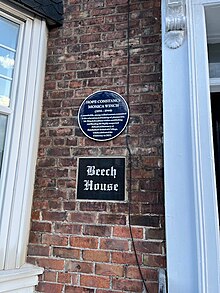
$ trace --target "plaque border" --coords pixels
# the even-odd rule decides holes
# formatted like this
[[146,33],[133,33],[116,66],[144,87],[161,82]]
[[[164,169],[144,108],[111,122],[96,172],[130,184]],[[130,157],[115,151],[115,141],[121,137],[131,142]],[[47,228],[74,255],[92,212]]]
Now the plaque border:
[[[128,203],[129,201],[128,202],[127,178],[127,158],[126,156],[122,156],[118,155],[120,156],[98,156],[100,157],[92,156],[79,156],[77,157],[77,161],[76,180],[76,186],[75,191],[76,189],[76,195],[75,200],[85,202],[83,201],[98,202],[107,202],[124,203]],[[82,159],[80,158],[93,159],[100,159],[111,158],[109,159],[116,158],[116,159],[119,158],[125,159],[125,168],[124,177],[125,181],[124,186],[124,200],[106,199],[80,199],[77,197],[78,193],[78,184],[79,166],[79,159]]]
[[[102,142],[112,140],[121,134],[126,128],[128,124],[130,117],[130,111],[129,106],[127,102],[124,97],[120,94],[112,90],[104,89],[106,90],[99,90],[91,94],[84,99],[80,105],[79,109],[78,110],[77,118],[78,124],[80,129],[84,135],[92,140]],[[119,96],[125,103],[127,107],[127,111],[128,115],[126,122],[122,130],[116,135],[112,137],[104,139],[97,139],[88,135],[82,128],[81,126],[80,119],[79,114],[80,116],[80,111],[82,107],[86,101],[88,99],[95,94],[102,92],[106,92],[107,91],[113,93]]]

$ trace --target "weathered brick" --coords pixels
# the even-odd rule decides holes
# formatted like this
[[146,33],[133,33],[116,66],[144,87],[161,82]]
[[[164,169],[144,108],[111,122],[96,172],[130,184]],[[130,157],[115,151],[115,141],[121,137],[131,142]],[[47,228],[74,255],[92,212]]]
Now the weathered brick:
[[42,242],[43,244],[52,245],[66,246],[68,242],[68,237],[61,236],[57,235],[48,234],[44,234],[43,236],[42,234]]
[[105,239],[101,239],[100,242],[100,247],[101,249],[112,250],[120,250],[124,251],[128,250],[128,241],[124,240],[108,239],[109,238]]
[[84,227],[83,234],[86,235],[91,235],[103,237],[107,237],[111,235],[111,228],[110,226],[94,225],[85,225]]
[[40,218],[40,211],[33,210],[32,213],[31,218],[34,220],[39,220]]
[[131,223],[132,225],[143,226],[155,227],[159,227],[160,222],[160,218],[158,216],[146,215],[132,215],[131,218]]
[[49,246],[35,245],[29,245],[28,248],[28,254],[34,256],[34,255],[37,256],[48,256],[48,258],[50,253],[49,249]]
[[66,220],[67,215],[66,212],[62,212],[56,211],[52,212],[48,211],[47,213],[47,211],[43,211],[42,214],[42,216],[43,220],[54,221],[52,222],[57,221],[62,221]]
[[96,249],[98,248],[98,240],[97,238],[89,237],[82,237],[72,236],[74,237],[70,237],[70,245],[73,247],[85,248]]
[[163,255],[144,255],[143,263],[148,266],[153,267],[160,267],[164,268],[166,265],[166,257]]
[[[146,268],[141,267],[141,271],[142,275],[143,276],[145,281],[157,281],[158,277],[158,272],[159,271]],[[139,270],[137,266],[128,266],[126,270],[126,277],[130,279],[137,279],[141,280],[141,278]]]
[[110,260],[110,252],[106,251],[98,250],[97,251],[91,250],[83,250],[83,252],[82,256],[84,260],[96,262],[109,262]]
[[41,235],[42,234],[38,233],[31,231],[29,237],[29,243],[34,244],[40,243],[41,241]]
[[72,286],[65,286],[65,293],[74,293],[72,292],[77,293],[94,293],[95,291],[95,289],[89,288],[80,287]]
[[45,269],[44,274],[43,278],[44,276],[44,281],[52,282],[55,283],[56,281],[57,272],[48,270],[46,270]]
[[71,283],[71,274],[69,273],[58,272],[58,280],[57,278],[58,283],[62,283],[66,284]]
[[38,292],[53,293],[61,293],[63,288],[63,285],[62,284],[50,283],[41,283],[43,282],[39,283],[39,284],[36,289]]
[[107,264],[96,264],[95,268],[95,272],[97,275],[110,276],[114,276],[123,277],[124,275],[124,268],[121,264],[121,266],[117,265]]
[[[157,269],[165,266],[164,241],[163,158],[162,137],[161,51],[160,0],[141,1],[135,0],[130,3],[130,65],[128,70],[127,31],[128,11],[127,0],[105,0],[89,1],[69,0],[64,3],[64,21],[63,26],[49,30],[48,49],[42,117],[33,204],[32,221],[29,244],[29,255],[27,259],[30,263],[44,267],[45,271],[37,288],[38,292],[94,293],[129,292],[143,292],[143,286],[139,275],[133,250],[128,222],[128,213],[131,213],[132,230],[139,263],[150,292],[158,292]],[[78,156],[124,156],[128,159],[125,131],[113,140],[102,142],[94,141],[86,137],[79,128],[77,118],[79,107],[86,97],[99,89],[108,89],[118,92],[128,101],[130,110],[129,139],[129,144],[132,154],[132,178],[131,183],[132,191],[129,197],[131,204],[127,202],[87,201],[76,200],[77,162]],[[129,188],[129,166],[127,163],[126,174],[126,187]],[[129,98],[127,94],[127,76],[129,72]]]
[[31,227],[32,231],[38,231],[51,232],[51,223],[45,222],[32,222],[32,223]]
[[138,252],[147,253],[158,253],[158,254],[162,253],[162,243],[158,242],[148,241],[135,241],[135,247]]
[[[111,253],[112,257],[112,263],[118,264],[133,265],[137,264],[136,258],[134,253],[124,252],[113,252]],[[137,254],[138,261],[141,265],[142,261],[142,257],[141,254]]]
[[101,288],[109,288],[110,286],[110,278],[108,277],[95,276],[89,275],[91,276],[83,275],[82,275],[80,279],[80,285],[88,287]]
[[90,262],[74,261],[67,260],[66,263],[65,268],[67,271],[76,272],[87,274],[92,274],[94,270],[94,264]]
[[93,213],[76,212],[71,212],[70,214],[69,212],[69,217],[71,222],[78,223],[95,223],[96,221],[96,215],[95,213],[91,214]]
[[51,269],[60,271],[64,269],[64,260],[48,258],[38,258],[37,261],[38,265],[43,267],[47,269]]
[[113,289],[124,291],[141,292],[143,292],[143,285],[142,281],[132,280],[126,279],[122,279],[116,278],[118,279],[113,279],[113,283],[112,285]]
[[[119,237],[122,238],[131,238],[130,230],[129,227],[121,226],[116,226],[114,227],[113,228],[113,236]],[[132,235],[134,238],[138,238],[143,239],[143,229],[141,228],[132,227],[131,229],[132,231]]]
[[101,211],[99,212],[103,211],[106,211],[107,209],[107,203],[105,202],[81,202],[80,205],[80,210],[83,211],[97,211],[95,212]]
[[121,225],[125,225],[126,223],[126,217],[125,215],[111,214],[99,214],[98,221],[98,223],[103,224],[112,224],[112,225],[116,224]]
[[69,248],[54,247],[53,250],[53,256],[54,256],[67,259],[79,259],[80,257],[80,250]]
[[62,223],[55,223],[54,231],[57,233],[68,234],[77,235],[81,234],[81,226],[79,225],[70,224]]

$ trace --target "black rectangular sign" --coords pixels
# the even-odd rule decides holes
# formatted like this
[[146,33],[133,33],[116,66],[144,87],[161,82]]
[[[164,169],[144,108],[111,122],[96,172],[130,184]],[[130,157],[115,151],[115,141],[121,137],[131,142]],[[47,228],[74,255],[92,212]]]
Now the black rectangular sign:
[[125,200],[125,158],[119,157],[104,157],[100,158],[94,157],[90,157],[86,158],[78,158],[78,169],[77,192],[77,198],[80,199],[107,200]]

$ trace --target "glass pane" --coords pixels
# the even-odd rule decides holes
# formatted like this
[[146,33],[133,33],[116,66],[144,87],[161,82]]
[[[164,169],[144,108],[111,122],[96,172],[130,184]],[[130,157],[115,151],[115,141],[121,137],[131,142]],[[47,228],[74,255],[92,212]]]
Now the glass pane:
[[208,44],[208,48],[209,62],[209,70],[210,78],[219,78],[220,76],[220,44],[218,43],[214,44]]
[[2,165],[2,161],[4,149],[5,139],[6,130],[7,122],[7,116],[4,115],[0,115],[0,175],[1,173]]
[[15,61],[16,50],[18,38],[19,30],[19,25],[11,21],[0,16],[0,105],[8,107],[10,102],[10,96],[11,88],[12,84],[13,72]]
[[0,105],[3,106],[4,106],[8,107],[9,105],[10,98],[9,100],[11,85],[11,81],[0,77]]
[[[212,118],[213,138],[214,150],[215,166],[216,180],[217,194],[218,206],[218,210],[220,213],[220,114],[219,116],[220,110],[220,93],[211,93],[211,102]],[[220,222],[220,218],[219,216],[219,220]]]
[[12,78],[13,71],[15,60],[15,53],[7,49],[3,48],[0,47],[0,74],[10,78]]
[[17,46],[18,35],[19,29],[19,25],[13,22],[2,17],[0,17],[0,44],[1,44],[15,50]]

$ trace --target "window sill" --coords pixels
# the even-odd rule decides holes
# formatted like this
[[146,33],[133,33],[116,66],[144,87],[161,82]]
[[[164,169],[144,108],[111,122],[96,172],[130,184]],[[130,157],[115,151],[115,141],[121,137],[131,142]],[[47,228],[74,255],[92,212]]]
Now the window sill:
[[34,288],[38,283],[38,275],[42,274],[43,272],[43,268],[38,267],[28,264],[26,264],[21,267],[22,268],[10,270],[4,270],[0,271],[0,292],[9,293],[17,292],[26,293],[34,292]]

